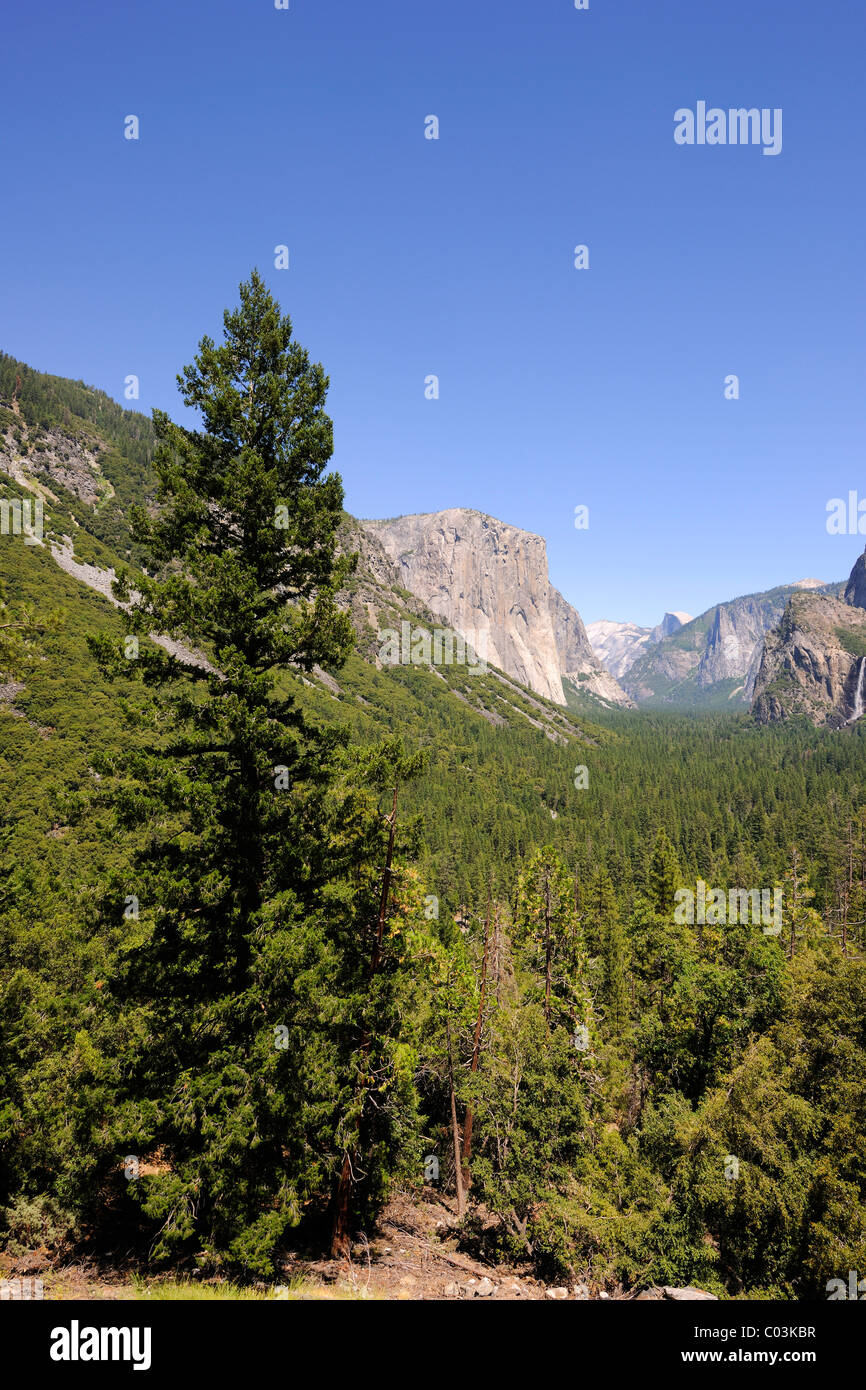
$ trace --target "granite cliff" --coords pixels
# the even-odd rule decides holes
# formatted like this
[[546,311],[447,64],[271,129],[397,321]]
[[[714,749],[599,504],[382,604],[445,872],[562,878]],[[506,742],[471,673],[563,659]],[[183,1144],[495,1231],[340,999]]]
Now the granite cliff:
[[744,596],[714,606],[654,644],[647,645],[622,679],[624,687],[638,703],[729,708],[732,703],[747,703],[751,697],[761,659],[765,635],[779,622],[791,595],[801,592],[838,590],[838,586],[826,586],[818,579],[805,579],[764,592]]
[[596,656],[610,673],[620,681],[649,643],[657,643],[676,632],[683,625],[692,620],[692,615],[684,612],[666,612],[661,622],[652,628],[641,627],[633,623],[598,620],[585,627]]
[[866,691],[866,585],[864,581],[865,556],[861,556],[854,566],[842,599],[828,593],[803,593],[791,596],[778,625],[766,636],[755,684],[752,712],[757,722],[765,724],[803,715],[816,725],[839,728],[862,718]]
[[538,536],[473,510],[459,508],[381,521],[366,520],[360,523],[369,536],[378,541],[397,569],[402,586],[469,641],[484,643],[486,660],[536,692],[562,705],[567,702],[564,681],[608,704],[626,705],[631,703],[613,676],[603,668],[593,651],[580,615],[549,582],[545,540]]

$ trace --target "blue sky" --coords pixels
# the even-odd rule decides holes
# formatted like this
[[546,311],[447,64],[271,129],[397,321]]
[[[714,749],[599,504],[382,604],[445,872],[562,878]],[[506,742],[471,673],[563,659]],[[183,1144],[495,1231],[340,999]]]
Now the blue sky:
[[[0,228],[0,347],[41,369],[85,379],[121,399],[127,374],[141,378],[141,408],[180,412],[174,377],[256,264],[294,320],[296,335],[331,374],[330,406],[348,510],[365,517],[471,506],[546,536],[552,580],[584,615],[655,623],[667,607],[700,612],[713,602],[809,575],[844,577],[863,546],[863,537],[826,534],[826,500],[865,487],[864,215],[862,67],[866,22],[860,0],[823,6],[803,0],[592,0],[584,13],[569,0],[293,0],[287,13],[262,0],[153,0],[136,6],[97,0],[80,7],[51,1],[6,12],[1,107],[4,199]],[[673,112],[702,100],[720,107],[783,108],[783,152],[767,158],[758,147],[676,146]],[[140,141],[122,139],[126,115],[140,116]],[[590,269],[574,270],[573,247],[589,245]],[[290,246],[290,270],[274,269],[275,245]],[[727,374],[740,376],[740,400],[723,398]],[[428,114],[440,118],[439,141],[423,138]],[[576,505],[589,506],[589,530],[574,529]],[[427,375],[440,377],[440,399],[424,399]]]

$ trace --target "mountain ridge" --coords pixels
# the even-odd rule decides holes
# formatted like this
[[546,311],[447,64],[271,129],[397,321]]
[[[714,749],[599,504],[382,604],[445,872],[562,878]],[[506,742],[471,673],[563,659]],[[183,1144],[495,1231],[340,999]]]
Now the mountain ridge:
[[[474,508],[450,508],[385,519],[358,518],[352,530],[369,566],[390,566],[388,584],[413,598],[414,610],[468,638],[484,634],[489,662],[535,695],[564,707],[583,697],[603,708],[654,707],[721,708],[748,703],[754,692],[766,634],[780,621],[788,599],[797,591],[840,596],[843,585],[807,578],[716,604],[694,619],[681,610],[670,610],[653,629],[601,620],[586,627],[578,611],[550,581],[545,538]],[[76,561],[107,571],[137,560],[127,524],[133,505],[153,506],[157,484],[150,465],[154,437],[150,420],[82,382],[38,372],[5,353],[0,353],[0,466],[14,484],[51,503],[52,544],[68,555],[73,536]],[[862,563],[848,581],[866,596],[866,567]]]
[[742,595],[713,606],[641,654],[622,679],[623,686],[637,703],[659,708],[667,706],[728,709],[733,704],[748,705],[753,692],[766,634],[779,622],[788,599],[807,582],[812,592],[837,592],[841,587],[840,583],[821,584],[821,589],[814,589],[814,581],[800,581]]

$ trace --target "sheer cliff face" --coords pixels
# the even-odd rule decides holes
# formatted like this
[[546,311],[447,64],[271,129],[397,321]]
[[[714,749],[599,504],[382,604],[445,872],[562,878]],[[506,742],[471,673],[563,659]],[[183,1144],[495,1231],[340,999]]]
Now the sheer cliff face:
[[743,679],[745,697],[750,696],[761,653],[761,645],[766,631],[781,614],[784,604],[774,607],[761,598],[748,597],[717,607],[698,668],[697,680],[699,687],[704,688],[723,680]]
[[866,611],[828,596],[799,595],[792,598],[777,629],[767,635],[755,687],[753,714],[759,723],[770,723],[805,714],[814,724],[838,728],[863,716],[863,677],[866,658]]
[[853,569],[842,601],[828,593],[799,594],[792,596],[777,627],[766,636],[756,679],[752,712],[760,724],[774,722],[803,714],[815,724],[838,728],[863,718],[866,689],[866,556],[860,556]]
[[545,540],[475,511],[453,509],[442,512],[360,523],[379,541],[399,572],[402,585],[475,646],[479,637],[486,641],[486,660],[538,693],[564,704],[563,676],[571,677],[577,686],[614,703],[628,702],[617,683],[599,664],[592,651],[580,616],[549,583]]
[[586,630],[594,652],[604,667],[620,681],[649,644],[658,643],[675,633],[681,627],[692,620],[692,615],[684,612],[666,612],[661,622],[651,629],[634,624],[604,620],[599,620],[588,625]]
[[844,593],[844,600],[846,604],[856,607],[866,609],[866,551],[855,563],[848,580]]
[[714,607],[643,650],[624,678],[624,685],[636,700],[696,705],[718,702],[727,706],[736,699],[747,703],[752,695],[761,659],[765,634],[780,621],[788,599],[797,591],[826,588],[820,580],[809,579],[765,592],[738,598]]

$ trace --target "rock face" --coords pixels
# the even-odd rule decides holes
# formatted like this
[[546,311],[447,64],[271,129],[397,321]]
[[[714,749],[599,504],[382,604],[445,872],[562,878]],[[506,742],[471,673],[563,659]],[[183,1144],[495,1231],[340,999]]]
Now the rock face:
[[684,612],[666,612],[662,622],[651,629],[628,623],[600,620],[587,625],[586,630],[595,653],[605,668],[619,680],[623,677],[648,644],[657,643],[670,636],[691,619],[691,615]]
[[857,559],[852,570],[844,592],[844,600],[847,604],[860,608],[866,608],[866,552]]
[[767,620],[776,610],[775,605],[768,606],[763,596],[750,596],[716,608],[697,670],[697,684],[702,690],[721,681],[742,680],[744,697],[748,697],[751,693],[760,660],[762,644],[767,627]]
[[102,474],[100,459],[109,451],[104,443],[95,438],[84,438],[58,427],[27,432],[23,449],[18,446],[12,428],[6,428],[0,435],[0,469],[28,488],[32,487],[34,481],[47,491],[52,484],[57,484],[89,507],[95,509],[103,499],[114,494],[111,485]]
[[656,643],[673,634],[681,627],[692,620],[692,615],[682,611],[665,612],[661,623],[652,629],[650,635],[650,640]]
[[644,649],[623,678],[623,685],[636,701],[664,705],[729,707],[731,703],[746,703],[752,696],[762,655],[765,635],[779,622],[792,593],[838,590],[838,586],[826,586],[820,580],[808,579],[760,593],[744,596],[716,606]]
[[483,642],[485,660],[540,694],[562,705],[566,702],[563,679],[609,703],[630,703],[614,678],[602,668],[594,654],[580,616],[550,583],[544,539],[473,510],[451,509],[442,512],[360,523],[380,544],[399,572],[401,585],[480,651]]
[[853,569],[842,601],[827,593],[802,593],[792,596],[777,627],[767,635],[756,680],[752,710],[755,720],[764,724],[805,715],[814,725],[841,728],[862,718],[866,704],[866,592],[864,588],[864,557],[860,556]]

